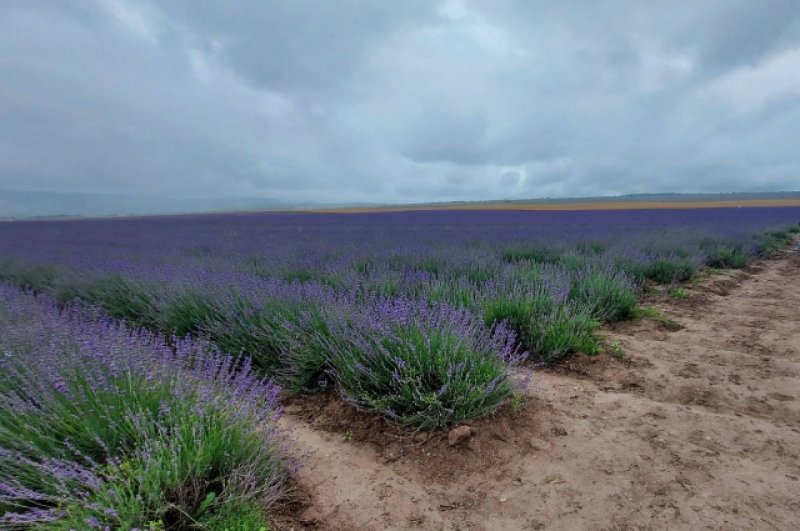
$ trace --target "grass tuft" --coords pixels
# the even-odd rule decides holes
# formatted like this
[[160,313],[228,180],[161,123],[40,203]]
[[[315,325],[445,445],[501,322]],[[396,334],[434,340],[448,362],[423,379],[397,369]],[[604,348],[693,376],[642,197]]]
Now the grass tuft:
[[631,317],[635,320],[644,319],[651,319],[658,322],[669,330],[674,331],[680,330],[684,327],[682,326],[671,318],[656,308],[652,307],[636,307]]

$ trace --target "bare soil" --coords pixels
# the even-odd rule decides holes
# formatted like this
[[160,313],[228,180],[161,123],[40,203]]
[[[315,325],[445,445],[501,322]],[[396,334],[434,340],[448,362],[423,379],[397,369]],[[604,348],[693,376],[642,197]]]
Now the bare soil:
[[536,371],[522,409],[471,422],[473,435],[451,447],[446,434],[406,433],[329,395],[291,402],[281,424],[295,437],[297,452],[307,455],[298,480],[296,501],[286,507],[276,525],[278,529],[359,530],[406,529],[456,530],[595,529],[618,530],[669,529],[798,529],[800,508],[800,253],[789,251],[745,271],[716,275],[686,288],[687,298],[680,300],[657,294],[645,301],[671,318],[678,327],[649,318],[608,327],[606,344],[618,343],[625,351],[624,360],[606,353],[595,357],[576,356],[560,367]]

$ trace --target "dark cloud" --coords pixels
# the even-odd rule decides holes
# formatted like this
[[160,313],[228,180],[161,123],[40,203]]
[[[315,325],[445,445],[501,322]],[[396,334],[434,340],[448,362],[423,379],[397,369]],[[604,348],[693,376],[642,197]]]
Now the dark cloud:
[[249,82],[271,89],[324,98],[333,91],[347,91],[354,71],[374,42],[410,24],[423,23],[435,14],[434,4],[426,1],[388,2],[366,2],[355,0],[328,2],[301,0],[278,2],[265,2],[261,0],[246,0],[224,5],[212,0],[178,0],[159,4],[169,16],[201,36],[205,50],[226,63]]
[[794,141],[800,130],[800,4],[793,0],[714,0],[692,3],[581,0],[567,3],[522,0],[378,2],[245,1],[233,3],[193,0],[27,2],[11,0],[0,13],[0,189],[156,194],[178,197],[260,196],[289,201],[407,201],[506,198],[675,191],[795,189],[800,161]]
[[409,120],[404,136],[406,145],[399,148],[401,154],[417,162],[426,162],[449,161],[461,165],[469,165],[482,162],[486,155],[484,149],[484,140],[488,125],[486,117],[481,115],[464,115],[442,112],[438,109],[429,109],[414,120]]

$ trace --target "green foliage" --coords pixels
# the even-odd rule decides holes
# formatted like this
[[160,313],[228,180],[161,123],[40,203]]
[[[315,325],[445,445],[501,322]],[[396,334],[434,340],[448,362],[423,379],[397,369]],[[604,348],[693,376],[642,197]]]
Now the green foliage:
[[483,264],[475,263],[471,263],[466,265],[456,267],[452,267],[449,271],[451,279],[454,280],[462,278],[469,284],[473,286],[479,286],[492,279],[496,275],[496,271],[490,266]]
[[624,349],[619,341],[615,341],[610,344],[609,349],[609,353],[613,356],[619,359],[624,360],[626,356]]
[[324,341],[329,332],[327,323],[319,308],[312,304],[285,300],[271,300],[257,306],[252,300],[238,295],[231,295],[226,301],[213,307],[213,311],[202,327],[223,351],[236,354],[245,353],[250,357],[255,368],[265,374],[275,377],[286,391],[293,393],[312,392],[325,387],[328,381]]
[[625,259],[617,260],[616,266],[640,283],[649,280],[658,284],[672,284],[684,281],[689,279],[694,275],[696,268],[690,259],[686,258],[682,258],[673,253],[671,257],[660,257],[648,262],[637,262]]
[[565,267],[568,271],[575,272],[580,271],[587,266],[586,258],[572,254],[564,254],[561,259],[560,264]]
[[593,318],[600,321],[618,321],[629,318],[637,302],[637,295],[633,284],[624,276],[603,271],[598,271],[582,276],[574,280],[570,289],[569,298],[577,302],[588,310]]
[[408,321],[385,322],[386,328],[377,329],[359,324],[346,325],[328,340],[328,355],[336,383],[351,402],[364,409],[378,412],[399,423],[424,429],[437,429],[493,412],[508,400],[514,388],[508,373],[509,361],[498,354],[496,348],[507,348],[486,335],[490,332],[478,323],[466,324],[459,317],[455,321],[411,317]]
[[48,265],[28,265],[12,262],[5,262],[0,262],[0,280],[7,281],[12,283],[24,289],[33,291],[35,293],[50,293],[54,291],[63,272],[57,270],[56,267]]
[[28,290],[35,294],[45,293],[51,295],[59,304],[63,305],[80,298],[84,292],[85,287],[71,271],[54,265],[27,265],[20,263],[2,261],[0,265],[0,281],[9,282],[23,289]]
[[291,282],[309,282],[313,280],[317,280],[320,276],[316,273],[306,269],[294,268],[296,269],[290,269],[284,272],[281,277],[284,281]]
[[701,246],[706,254],[706,265],[713,268],[740,268],[745,267],[749,263],[751,256],[750,251],[740,244],[735,242],[706,241]]
[[552,363],[559,361],[572,352],[596,353],[599,347],[593,335],[599,326],[598,322],[591,317],[590,312],[583,308],[565,305],[558,308],[541,320],[532,322],[526,334],[533,348],[532,354],[536,360]]
[[528,342],[524,334],[532,321],[539,319],[551,312],[555,306],[549,297],[542,295],[538,296],[519,296],[515,297],[509,296],[499,296],[484,302],[483,311],[484,320],[487,326],[500,322],[505,322],[512,330],[516,331],[523,346],[530,351]]
[[354,270],[361,275],[367,275],[371,271],[374,266],[373,260],[366,258],[362,258],[354,261],[353,266]]
[[319,391],[327,387],[329,383],[327,356],[326,346],[329,340],[331,333],[327,319],[319,308],[310,308],[301,312],[293,314],[284,324],[285,335],[279,346],[279,355],[280,363],[275,375],[285,391],[294,394],[311,393]]
[[[575,351],[590,356],[595,356],[601,353],[602,349],[602,343],[593,335],[586,335],[578,344]],[[599,323],[595,322],[595,330],[599,325]]]
[[474,308],[476,304],[476,293],[474,285],[464,283],[452,280],[438,279],[436,282],[430,285],[427,295],[427,300],[435,303],[448,303],[453,306],[458,307]]
[[636,320],[641,319],[651,319],[657,321],[666,328],[673,331],[680,330],[682,326],[656,308],[652,307],[640,307],[635,308],[632,314],[632,318]]
[[157,329],[158,321],[158,313],[153,296],[143,284],[123,277],[119,275],[111,275],[90,282],[82,292],[82,297],[89,303],[102,307],[111,317],[125,321],[136,328],[142,326],[152,329]]
[[601,255],[605,252],[607,247],[605,243],[597,241],[584,241],[586,242],[581,242],[576,245],[577,251],[581,254],[589,256],[597,256]]
[[284,332],[283,323],[295,313],[295,308],[287,304],[282,304],[278,301],[270,301],[258,307],[252,300],[232,293],[228,298],[217,302],[212,315],[205,323],[203,328],[222,351],[235,354],[246,353],[251,357],[254,366],[266,374],[274,374],[280,362],[280,336]]
[[215,309],[212,301],[206,296],[194,291],[186,291],[173,296],[160,313],[161,322],[160,327],[165,333],[181,337],[199,332],[208,321],[215,319]]
[[220,510],[208,517],[201,517],[198,523],[198,527],[212,531],[269,531],[270,527],[261,510],[258,506],[250,503],[240,503]]
[[524,403],[524,397],[523,393],[518,392],[514,392],[511,396],[510,404],[512,412],[515,414],[520,412]]
[[672,297],[681,300],[687,299],[688,295],[687,291],[683,288],[673,288],[668,291],[668,294]]
[[426,258],[426,259],[419,261],[415,266],[416,269],[430,273],[434,276],[438,276],[441,271],[441,265],[436,259],[430,258]]
[[545,295],[537,297],[520,297],[516,298],[500,297],[485,302],[483,308],[484,319],[487,324],[498,322],[506,322],[508,326],[518,334],[520,343],[530,354],[534,360],[549,363],[558,361],[571,352],[582,351],[595,351],[596,343],[592,336],[598,325],[589,308],[574,303],[557,305]]
[[532,246],[530,247],[515,247],[507,249],[503,252],[503,258],[506,262],[518,264],[522,262],[529,262],[535,266],[528,269],[531,274],[538,275],[540,271],[540,266],[544,264],[558,264],[570,271],[577,271],[586,266],[587,253],[578,253],[570,252],[565,249],[542,246]]
[[[291,268],[281,272],[280,277],[283,281],[293,283],[309,283],[316,282],[320,284],[336,288],[342,286],[342,279],[334,275],[330,275],[315,269]],[[259,275],[269,279],[272,275],[270,273],[265,272]]]
[[721,248],[717,249],[707,257],[707,265],[720,268],[742,268],[748,265],[750,258],[749,254],[735,247],[731,247],[727,248]]
[[393,278],[386,278],[388,279],[374,280],[367,280],[361,287],[363,298],[369,298],[369,296],[386,297],[396,297],[400,295],[401,289],[399,281]]
[[662,258],[654,261],[645,268],[644,273],[645,278],[661,284],[670,284],[688,280],[695,273],[695,267],[688,259],[678,259]]
[[[70,390],[68,394],[54,396],[43,414],[6,412],[0,419],[0,446],[58,459],[64,455],[64,441],[69,441],[71,448],[89,462],[107,463],[104,475],[106,487],[96,490],[88,500],[65,507],[65,517],[54,529],[85,529],[88,519],[95,518],[103,522],[115,522],[114,528],[157,528],[160,521],[164,529],[188,529],[198,520],[223,521],[232,529],[257,529],[265,525],[262,515],[241,515],[238,507],[269,494],[269,489],[284,476],[285,470],[279,456],[266,445],[265,433],[254,426],[249,418],[228,411],[218,403],[201,401],[200,395],[174,394],[173,387],[181,377],[179,369],[174,368],[175,382],[148,379],[143,375],[127,373],[110,382],[106,390],[98,387],[78,368],[63,375]],[[31,465],[15,471],[13,476],[29,487],[47,490],[51,478],[41,476],[42,470]],[[10,387],[26,388],[25,382],[4,378],[1,391],[8,393]],[[262,491],[236,479],[244,472],[257,479]],[[237,521],[247,525],[257,522],[255,527],[236,527]],[[112,514],[103,508],[113,508]]]
[[523,261],[530,261],[542,263],[556,263],[560,261],[563,254],[562,250],[550,247],[542,246],[531,246],[529,247],[514,247],[505,250],[502,255],[505,261],[512,263]]
[[756,236],[758,254],[763,255],[773,253],[790,246],[797,234],[800,234],[800,225],[793,225],[768,231]]
[[83,298],[84,288],[81,284],[75,282],[71,282],[64,278],[63,278],[52,288],[54,289],[50,293],[60,306],[64,306],[72,302],[81,300]]
[[429,273],[435,277],[439,275],[443,270],[443,265],[437,258],[431,257],[422,257],[398,255],[389,258],[388,263],[391,268],[396,271],[411,270],[423,271]]

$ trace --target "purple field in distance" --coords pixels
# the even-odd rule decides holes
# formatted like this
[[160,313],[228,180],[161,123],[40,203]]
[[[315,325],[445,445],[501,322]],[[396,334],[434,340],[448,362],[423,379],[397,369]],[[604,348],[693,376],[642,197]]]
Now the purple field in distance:
[[[765,246],[756,236],[769,228],[798,226],[800,207],[751,207],[678,210],[550,211],[415,211],[372,213],[274,213],[12,222],[0,224],[0,277],[55,295],[62,302],[75,298],[104,307],[114,316],[170,334],[202,333],[220,339],[222,348],[254,350],[256,343],[233,340],[264,319],[255,317],[269,307],[293,307],[296,319],[312,310],[334,315],[376,307],[376,301],[404,299],[465,308],[491,324],[493,320],[507,320],[519,335],[523,348],[538,349],[536,341],[526,341],[518,310],[495,308],[511,301],[518,306],[526,300],[543,298],[560,307],[580,306],[599,321],[624,317],[630,309],[606,299],[637,292],[643,281],[672,282],[687,278],[696,268],[709,265],[741,267]],[[551,359],[548,355],[532,351],[534,358]],[[229,315],[242,313],[234,324],[228,321]]]
[[800,207],[749,207],[679,210],[551,211],[420,211],[336,214],[310,213],[254,213],[70,220],[4,222],[0,224],[0,257],[18,258],[40,263],[51,262],[94,269],[126,268],[134,264],[167,263],[177,257],[195,261],[198,255],[226,255],[231,263],[256,256],[278,265],[348,261],[367,256],[379,259],[381,255],[413,254],[440,249],[488,249],[521,243],[537,242],[564,246],[581,241],[599,240],[619,245],[669,233],[671,238],[705,236],[745,241],[755,232],[778,225],[797,224],[800,219]]
[[[264,526],[263,508],[280,495],[289,468],[279,440],[259,427],[277,416],[278,388],[262,377],[277,381],[288,394],[303,394],[335,389],[353,405],[417,429],[435,430],[494,412],[512,400],[526,379],[514,368],[527,362],[553,363],[574,352],[598,353],[598,324],[632,317],[644,284],[681,282],[703,267],[742,267],[754,258],[788,243],[799,229],[800,207],[726,209],[597,211],[443,211],[336,214],[284,213],[10,222],[0,224],[0,334],[5,373],[0,375],[0,398],[15,406],[0,421],[0,505],[5,523],[24,528],[47,522],[98,527],[156,522],[179,527],[185,519],[205,518],[219,527],[225,518],[250,519],[252,529]],[[220,479],[212,474],[186,482],[176,463],[193,470],[200,463],[248,481],[216,492]],[[75,400],[109,408],[96,415],[74,416]],[[168,493],[183,492],[178,512]],[[180,369],[193,377],[173,383]],[[218,394],[230,400],[206,400]],[[146,420],[168,418],[168,424]]]
[[[355,403],[365,404],[356,390],[360,384],[341,380],[349,372],[332,366],[333,357],[362,367],[365,375],[373,379],[365,353],[380,347],[355,344],[339,321],[372,323],[372,341],[395,341],[407,346],[418,340],[445,339],[458,330],[426,312],[455,316],[454,309],[462,309],[490,328],[502,323],[516,336],[519,351],[534,360],[552,362],[575,350],[594,351],[593,323],[628,318],[644,282],[672,283],[686,279],[702,266],[739,267],[776,243],[762,236],[766,229],[798,226],[800,207],[752,207],[679,210],[549,211],[414,211],[371,213],[274,213],[12,222],[0,223],[0,278],[54,296],[61,304],[75,300],[102,307],[110,316],[169,335],[193,334],[211,338],[227,353],[251,355],[255,367],[297,393],[335,384]],[[490,334],[475,330],[462,348],[485,353]],[[386,304],[417,309],[402,318],[380,311]],[[486,383],[494,390],[504,371],[494,368]],[[443,385],[454,373],[446,371],[424,385]],[[385,414],[401,418],[403,413],[378,405]],[[403,329],[396,338],[386,330]],[[510,358],[507,352],[498,355],[501,361]],[[381,365],[390,376],[397,372]]]

